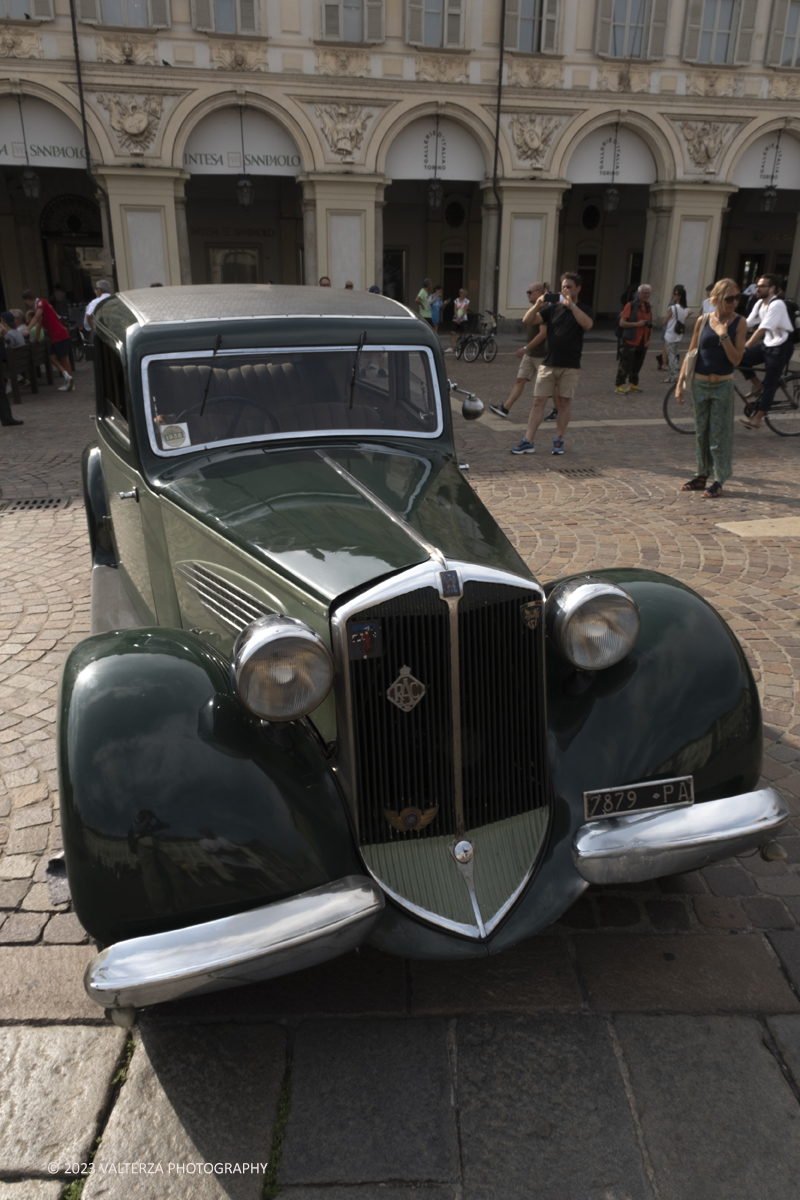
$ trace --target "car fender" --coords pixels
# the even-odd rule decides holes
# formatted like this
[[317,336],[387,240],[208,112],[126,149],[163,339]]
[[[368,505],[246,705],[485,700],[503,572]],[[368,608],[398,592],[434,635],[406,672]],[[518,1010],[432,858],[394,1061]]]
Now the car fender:
[[211,919],[303,892],[360,870],[343,801],[319,740],[306,723],[269,724],[249,715],[231,689],[227,661],[197,635],[179,629],[147,628],[106,633],[86,639],[73,649],[65,665],[59,704],[59,761],[63,838],[71,891],[80,923],[102,944]]
[[[635,599],[643,619],[639,636],[630,654],[614,667],[585,676],[576,672],[547,639],[548,746],[554,793],[554,809],[549,842],[526,893],[489,944],[494,953],[554,921],[587,886],[577,871],[572,852],[573,837],[585,821],[583,792],[692,774],[697,804],[754,790],[759,780],[762,754],[762,720],[757,688],[743,650],[729,626],[709,603],[687,586],[661,573],[632,568],[591,571],[592,577],[620,586]],[[547,595],[562,579],[546,586]]]
[[82,457],[82,472],[83,492],[93,566],[115,566],[116,562],[113,548],[111,519],[104,481],[101,453],[97,443],[92,443],[85,448]]

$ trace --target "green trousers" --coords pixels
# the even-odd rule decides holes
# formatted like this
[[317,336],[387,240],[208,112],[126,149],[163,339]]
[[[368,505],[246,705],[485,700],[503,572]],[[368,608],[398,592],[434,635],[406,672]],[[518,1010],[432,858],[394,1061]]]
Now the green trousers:
[[722,485],[732,474],[732,456],[734,425],[734,404],[735,396],[733,378],[713,384],[696,378],[693,382],[693,402],[696,426],[696,454],[697,474],[711,477]]

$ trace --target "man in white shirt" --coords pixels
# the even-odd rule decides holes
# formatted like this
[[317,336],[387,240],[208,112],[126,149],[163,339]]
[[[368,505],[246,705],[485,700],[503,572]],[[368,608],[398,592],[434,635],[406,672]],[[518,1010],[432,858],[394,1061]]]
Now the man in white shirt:
[[[752,385],[746,399],[758,399],[757,410],[752,417],[740,420],[749,429],[759,429],[765,413],[771,406],[779,381],[794,350],[793,327],[786,305],[779,296],[781,281],[777,275],[768,274],[759,277],[756,286],[757,302],[746,319],[748,330],[753,330],[745,344],[745,352],[738,369]],[[757,380],[753,367],[762,364],[766,367],[762,383]]]
[[710,298],[714,285],[713,284],[706,286],[706,298],[703,302],[702,309],[702,314],[710,314],[714,312],[716,307]]
[[25,345],[24,335],[17,330],[13,313],[10,311],[5,311],[0,314],[0,330],[6,345],[14,347],[20,347]]
[[92,326],[91,315],[100,302],[110,295],[110,286],[107,280],[103,279],[99,279],[95,285],[95,299],[89,302],[86,307],[84,318],[84,328],[91,332]]

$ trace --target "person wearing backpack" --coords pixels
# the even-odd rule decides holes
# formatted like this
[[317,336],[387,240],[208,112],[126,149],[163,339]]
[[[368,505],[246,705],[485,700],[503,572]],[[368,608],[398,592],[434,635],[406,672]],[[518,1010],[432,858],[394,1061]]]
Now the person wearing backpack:
[[664,365],[664,357],[667,362],[668,375],[667,384],[677,383],[679,371],[679,355],[678,348],[685,330],[685,323],[689,314],[685,289],[682,285],[676,285],[673,291],[669,308],[662,322],[662,334],[664,346],[664,353],[657,356],[660,370]]
[[[794,350],[796,331],[785,302],[780,295],[781,280],[777,275],[767,274],[759,277],[756,284],[758,301],[746,319],[748,330],[753,330],[745,344],[745,351],[738,369],[752,386],[745,399],[757,400],[756,410],[751,417],[740,418],[740,423],[750,430],[759,430],[765,413],[770,409],[779,382],[788,364]],[[752,368],[763,363],[765,368],[763,381],[759,382]]]
[[619,348],[619,365],[616,378],[615,392],[624,395],[642,390],[639,386],[639,375],[647,350],[653,325],[651,308],[649,304],[651,289],[649,284],[641,284],[638,288],[636,298],[629,302],[621,312],[618,324],[621,330],[621,338]]

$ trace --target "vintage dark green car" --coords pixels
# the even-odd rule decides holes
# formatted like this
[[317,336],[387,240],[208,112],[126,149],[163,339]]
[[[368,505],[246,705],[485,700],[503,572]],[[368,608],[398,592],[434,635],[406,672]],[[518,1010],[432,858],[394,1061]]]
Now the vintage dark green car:
[[[540,586],[470,487],[454,455],[450,387],[434,332],[394,300],[329,289],[227,286],[136,290],[105,301],[95,314],[96,440],[83,455],[84,483],[92,556],[92,635],[73,649],[62,676],[59,745],[63,831],[69,879],[77,915],[102,948],[85,976],[89,996],[107,1008],[121,1010],[287,973],[344,953],[364,942],[397,955],[467,959],[499,952],[556,920],[591,882],[619,884],[682,871],[767,843],[789,814],[776,791],[758,790],[762,720],[754,680],[735,637],[714,610],[688,587],[646,569],[610,570]],[[466,395],[464,416],[480,414],[480,402]]]

